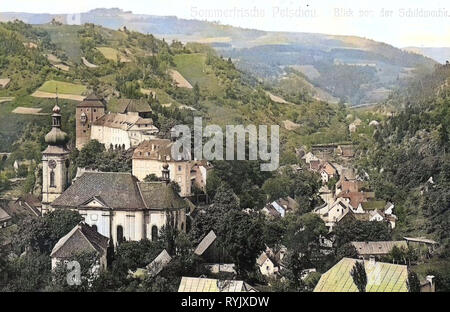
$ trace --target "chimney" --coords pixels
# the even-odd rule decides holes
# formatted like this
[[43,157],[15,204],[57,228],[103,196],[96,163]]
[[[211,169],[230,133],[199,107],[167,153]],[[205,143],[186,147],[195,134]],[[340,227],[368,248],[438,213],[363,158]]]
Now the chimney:
[[369,264],[371,265],[375,265],[376,264],[376,260],[374,256],[370,256],[369,259]]

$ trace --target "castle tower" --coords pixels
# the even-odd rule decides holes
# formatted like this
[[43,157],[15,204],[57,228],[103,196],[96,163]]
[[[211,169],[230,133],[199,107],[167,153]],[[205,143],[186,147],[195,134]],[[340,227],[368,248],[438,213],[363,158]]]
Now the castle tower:
[[69,152],[66,146],[67,140],[68,138],[66,133],[61,130],[61,119],[60,108],[57,103],[53,109],[52,120],[52,129],[45,137],[45,142],[49,145],[43,153],[43,172],[42,195],[42,213],[46,213],[50,208],[51,203],[65,191],[69,184]]
[[92,123],[105,114],[105,110],[106,106],[104,100],[100,98],[94,94],[91,94],[78,104],[76,108],[76,149],[81,150],[83,146],[89,142],[91,137],[91,131]]

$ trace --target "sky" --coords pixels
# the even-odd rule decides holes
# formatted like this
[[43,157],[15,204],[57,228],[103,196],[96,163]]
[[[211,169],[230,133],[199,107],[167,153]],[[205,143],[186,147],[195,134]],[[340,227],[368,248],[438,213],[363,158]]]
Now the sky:
[[0,12],[61,13],[79,13],[98,8],[110,8],[115,7],[138,14],[165,15],[175,16],[182,18],[215,21],[225,24],[247,28],[275,31],[309,32],[342,35],[355,35],[388,43],[398,47],[418,46],[423,47],[450,47],[450,1],[446,0],[262,0],[128,0],[17,0],[11,1],[0,0]]

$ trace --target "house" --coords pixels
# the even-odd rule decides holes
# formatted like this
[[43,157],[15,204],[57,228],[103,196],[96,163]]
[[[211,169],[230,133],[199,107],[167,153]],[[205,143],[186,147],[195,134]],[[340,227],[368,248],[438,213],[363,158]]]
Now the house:
[[37,216],[35,217],[41,216],[40,208],[41,206],[39,199],[33,195],[29,194],[22,196],[15,200],[0,199],[0,208],[8,214],[11,218],[10,223],[14,223],[18,220],[30,216]]
[[355,248],[358,254],[359,258],[363,259],[368,260],[372,257],[376,257],[379,260],[381,257],[386,256],[391,252],[394,246],[400,248],[406,249],[408,247],[406,241],[374,241],[370,242],[350,242]]
[[392,215],[393,213],[393,209],[395,208],[394,204],[390,202],[386,202],[386,204],[384,208],[384,213],[388,215]]
[[322,182],[325,184],[329,182],[330,180],[331,179],[337,176],[337,171],[335,167],[329,162],[328,161],[323,163],[322,163],[320,167],[319,172],[321,176]]
[[301,159],[305,161],[306,164],[310,164],[311,161],[317,161],[319,160],[315,155],[310,152],[309,152],[305,154]]
[[208,175],[212,170],[213,168],[212,164],[207,161],[194,161],[193,163],[192,161],[191,174],[191,186],[194,186],[206,193],[206,183]]
[[271,218],[281,218],[282,216],[281,212],[280,212],[276,209],[270,204],[267,204],[262,210],[261,208],[261,213],[263,213],[266,217]]
[[5,228],[11,225],[12,225],[12,218],[5,210],[0,207],[0,228]]
[[406,265],[400,265],[373,261],[373,259],[368,261],[344,258],[320,277],[319,281],[314,290],[314,292],[358,292],[358,287],[354,284],[353,279],[350,273],[352,269],[357,261],[362,261],[364,265],[367,276],[367,281],[366,292],[408,292],[407,280],[408,278],[408,270]]
[[156,276],[171,262],[172,258],[165,249],[152,261],[152,262],[143,269],[142,268],[138,268],[135,272],[129,272],[132,277],[137,278],[143,278],[147,276],[152,277]]
[[320,207],[314,209],[314,212],[318,214],[325,223],[330,230],[331,231],[336,224],[341,221],[341,220],[351,209],[350,205],[346,201],[341,198],[337,198],[332,204],[327,204]]
[[[371,199],[375,198],[375,193],[371,192],[341,192],[337,198],[341,198],[345,201],[351,206],[353,211],[356,213],[363,213],[367,211],[368,210],[372,210],[376,208],[379,203],[373,204],[366,204],[370,198]],[[363,208],[363,204],[365,205],[366,209],[365,211]],[[383,206],[384,208],[384,205],[382,202]]]
[[155,136],[160,130],[153,125],[153,120],[150,118],[143,118],[136,114],[131,114],[109,113],[99,118],[92,123],[92,127],[90,139],[92,140],[96,140],[105,145],[106,148],[121,148],[125,150],[133,147],[137,147],[141,142],[155,138]]
[[312,160],[309,162],[310,168],[308,168],[312,171],[317,172],[320,170],[321,162],[320,160]]
[[331,204],[334,200],[333,192],[329,189],[327,185],[323,185],[319,190],[319,195],[326,204]]
[[84,172],[64,193],[51,203],[51,209],[70,209],[78,211],[84,218],[85,222],[96,229],[103,235],[111,238],[115,246],[125,240],[138,241],[145,238],[155,241],[158,237],[160,230],[170,222],[181,231],[185,231],[187,204],[175,191],[168,182],[168,175],[165,171],[165,180],[156,182],[141,182],[129,173]]
[[281,198],[268,204],[260,211],[264,214],[269,217],[279,218],[278,217],[284,218],[286,214],[287,213],[295,211],[299,209],[299,205],[296,200],[295,200],[289,196],[285,198]]
[[179,286],[178,292],[257,292],[257,290],[253,287],[243,281],[235,280],[221,280],[206,278],[185,277],[183,276]]
[[94,268],[95,271],[101,269],[103,270],[107,268],[107,263],[109,242],[109,238],[102,235],[96,231],[96,229],[82,222],[76,226],[67,234],[58,241],[52,250],[50,255],[52,264],[52,269],[55,269],[59,263],[73,260],[78,255],[85,253],[96,253],[97,261]]
[[41,216],[42,206],[42,205],[38,197],[28,193],[28,194],[23,195],[16,200],[16,204],[20,205],[19,206],[27,208],[33,215],[37,216]]
[[153,174],[158,177],[161,177],[162,167],[164,164],[168,164],[171,181],[175,181],[180,187],[180,195],[184,197],[190,196],[192,184],[191,179],[191,170],[193,166],[193,163],[187,153],[178,159],[174,159],[171,151],[174,144],[173,141],[166,139],[150,139],[140,143],[133,153],[132,160],[132,169],[133,175],[142,181],[149,175]]
[[[345,158],[353,158],[355,153],[353,145],[338,145],[337,149],[336,150],[337,155],[342,157]],[[355,130],[356,132],[356,128],[355,126]]]
[[264,250],[257,259],[256,263],[258,266],[262,275],[267,276],[272,276],[279,272],[279,267],[280,266],[276,265],[275,261],[271,259],[268,254]]
[[266,246],[266,250],[261,253],[256,260],[256,264],[257,264],[262,275],[267,276],[274,276],[282,270],[283,266],[283,260],[287,252],[287,248],[282,245],[274,248],[269,248],[271,247]]

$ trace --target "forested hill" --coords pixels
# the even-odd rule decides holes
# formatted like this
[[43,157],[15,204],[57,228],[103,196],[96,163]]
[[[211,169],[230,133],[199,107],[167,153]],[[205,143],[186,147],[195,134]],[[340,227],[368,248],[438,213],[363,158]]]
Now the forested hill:
[[367,170],[370,176],[372,185],[377,195],[395,201],[400,222],[399,234],[432,236],[439,241],[447,256],[450,254],[448,231],[450,227],[450,145],[449,141],[450,131],[450,66],[437,66],[433,74],[423,76],[413,82],[408,88],[397,94],[390,100],[390,104],[402,107],[396,115],[388,120],[383,125],[374,135],[374,144],[368,148],[366,155],[362,160],[361,166]]
[[[231,124],[277,124],[281,126],[281,141],[283,154],[292,155],[295,147],[305,144],[347,141],[351,138],[347,126],[353,121],[346,118],[348,111],[345,107],[327,103],[316,99],[309,89],[299,89],[288,84],[278,88],[266,86],[253,77],[237,69],[231,59],[223,58],[208,46],[197,43],[182,44],[178,41],[167,42],[154,37],[125,29],[118,31],[91,24],[81,26],[61,24],[57,22],[38,26],[31,26],[20,21],[0,23],[0,79],[10,79],[9,86],[0,89],[0,151],[15,151],[14,143],[26,138],[20,138],[28,124],[38,125],[41,130],[33,132],[45,131],[50,125],[49,114],[55,101],[46,95],[56,95],[57,86],[64,115],[63,128],[74,140],[74,114],[76,101],[94,91],[108,100],[108,110],[115,111],[118,98],[143,98],[149,101],[155,113],[155,123],[163,134],[175,124],[190,124],[196,115],[205,117],[206,122],[222,125]],[[33,153],[26,154],[38,155],[43,142],[38,142]],[[16,113],[19,107],[21,114]]]
[[131,30],[154,35],[158,38],[174,39],[183,42],[196,42],[208,44],[225,57],[231,57],[238,68],[247,72],[273,86],[294,85],[298,88],[307,88],[313,91],[316,98],[337,101],[341,100],[354,105],[381,102],[404,81],[415,76],[418,72],[429,70],[436,62],[422,55],[402,50],[384,43],[360,37],[297,32],[274,32],[240,28],[206,21],[182,19],[172,16],[154,16],[124,11],[117,9],[97,9],[77,14],[47,14],[11,13],[5,12],[0,14],[0,21],[11,21],[19,19],[27,23],[43,25],[49,23],[54,19],[62,24],[85,23],[94,23],[110,29],[116,30],[124,26]]

